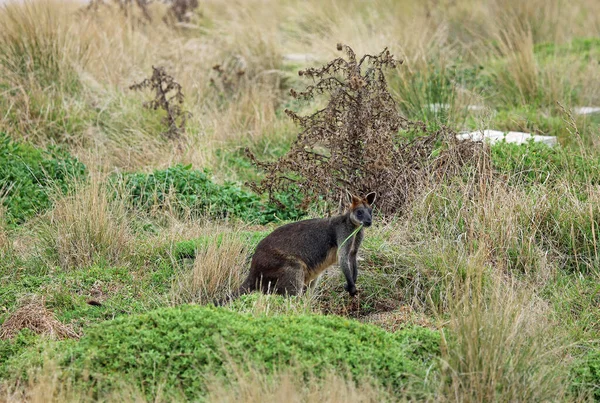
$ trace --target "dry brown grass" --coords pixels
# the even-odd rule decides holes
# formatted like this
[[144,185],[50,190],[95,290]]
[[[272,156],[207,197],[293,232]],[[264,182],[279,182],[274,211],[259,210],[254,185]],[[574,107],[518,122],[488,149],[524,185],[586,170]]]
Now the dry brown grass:
[[294,373],[293,368],[271,378],[256,370],[246,372],[233,368],[235,382],[231,383],[216,379],[209,382],[208,387],[207,401],[216,402],[257,402],[274,403],[283,401],[296,403],[314,401],[330,403],[353,402],[362,403],[373,402],[387,402],[395,400],[383,390],[366,382],[356,385],[353,381],[333,372],[322,379],[304,379],[301,375]]
[[[389,402],[394,401],[391,394],[379,387],[367,382],[358,385],[348,378],[336,373],[331,373],[321,379],[312,378],[306,379],[292,367],[283,372],[273,375],[254,369],[247,371],[242,371],[232,366],[228,372],[227,379],[207,376],[207,393],[205,401],[210,402],[296,402],[320,401],[328,403],[348,402],[353,403]],[[65,381],[63,371],[53,359],[45,360],[44,366],[29,371],[27,380],[13,385],[0,385],[0,400],[7,403],[26,402],[36,403],[49,402],[91,402],[94,390],[83,390],[75,388],[69,381]],[[130,384],[113,385],[113,390],[102,397],[108,401],[117,401],[131,403],[150,402],[143,392]],[[159,393],[151,401],[155,403],[168,402],[183,402],[188,400],[183,396],[164,396]]]
[[248,255],[247,245],[234,233],[226,232],[209,238],[208,244],[199,249],[192,267],[184,270],[174,281],[171,293],[172,304],[177,304],[195,302],[205,304],[224,297],[237,289],[242,282],[245,274],[245,266]]
[[[252,141],[292,129],[290,122],[277,116],[276,109],[285,98],[280,89],[288,73],[281,57],[287,53],[308,53],[323,61],[337,56],[333,44],[341,41],[350,44],[358,54],[375,52],[386,47],[405,61],[401,75],[410,83],[410,74],[427,73],[432,62],[448,67],[457,58],[483,60],[499,51],[493,45],[500,37],[506,56],[513,61],[505,80],[515,80],[518,94],[534,93],[536,88],[549,88],[547,102],[561,95],[565,82],[583,87],[582,97],[597,101],[597,70],[591,64],[587,72],[573,69],[566,78],[551,70],[537,69],[531,62],[531,44],[550,41],[567,42],[575,37],[598,36],[600,29],[599,4],[593,0],[576,0],[562,8],[560,0],[521,2],[510,0],[497,0],[483,3],[472,0],[451,1],[441,0],[423,2],[382,0],[372,2],[328,0],[303,2],[239,1],[224,8],[220,1],[213,0],[201,3],[201,13],[193,21],[195,28],[173,29],[159,21],[141,24],[135,18],[126,16],[116,7],[100,7],[96,13],[77,13],[73,3],[37,1],[8,8],[0,13],[4,41],[30,46],[26,52],[40,52],[59,68],[51,70],[78,81],[81,87],[77,96],[69,96],[65,89],[55,85],[50,89],[35,83],[41,75],[19,75],[11,66],[18,62],[21,50],[9,56],[9,64],[1,67],[15,89],[8,94],[6,107],[19,117],[9,121],[0,115],[0,127],[16,137],[25,136],[43,143],[47,134],[74,144],[94,145],[117,166],[130,169],[163,166],[178,162],[193,163],[198,166],[219,164],[213,150],[226,144]],[[195,116],[188,123],[188,146],[182,150],[156,140],[162,129],[140,112],[140,97],[125,93],[128,85],[143,78],[152,65],[163,65],[181,84],[187,99],[184,107]],[[243,78],[233,93],[221,100],[210,79],[214,76],[213,66],[232,63],[244,71]],[[456,109],[452,113],[462,122],[464,105],[473,101],[473,95],[457,91]]]
[[1,198],[0,201],[0,256],[2,256],[8,252],[12,249],[12,242],[9,236],[8,230],[6,227],[6,218],[5,220],[6,212],[6,208],[1,203]]
[[442,393],[446,401],[562,401],[567,391],[565,353],[566,346],[561,341],[550,318],[550,310],[548,305],[522,284],[493,275],[491,284],[482,284],[484,266],[473,266],[471,276],[466,285],[461,296],[454,300],[447,332],[447,344],[443,349],[448,382],[443,384]]
[[18,309],[7,317],[0,327],[0,339],[11,339],[17,335],[22,329],[28,329],[37,334],[45,335],[55,339],[76,338],[80,336],[70,327],[57,320],[53,313],[46,308],[44,297],[34,295],[23,298],[20,302]]
[[39,232],[41,241],[46,253],[65,269],[89,266],[100,259],[109,264],[119,264],[124,262],[130,251],[132,237],[128,223],[126,208],[123,200],[125,194],[115,197],[107,182],[95,175],[90,178],[88,183],[78,183],[64,196],[58,196],[53,209],[49,214],[47,220],[41,223],[41,227]]

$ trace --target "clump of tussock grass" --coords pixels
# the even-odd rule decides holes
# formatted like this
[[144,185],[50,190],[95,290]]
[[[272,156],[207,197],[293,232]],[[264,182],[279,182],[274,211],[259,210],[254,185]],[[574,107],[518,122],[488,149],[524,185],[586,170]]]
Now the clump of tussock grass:
[[442,348],[446,377],[441,390],[445,400],[472,401],[530,401],[561,400],[565,398],[567,390],[566,376],[568,371],[564,358],[566,346],[551,321],[548,306],[527,287],[493,274],[485,282],[484,275],[488,269],[475,259],[461,291],[452,298],[446,348]]
[[34,295],[22,298],[17,309],[9,315],[0,326],[0,339],[4,340],[13,338],[23,329],[28,329],[37,334],[42,334],[56,339],[73,338],[79,338],[79,335],[69,326],[65,325],[56,319],[55,314],[46,308],[44,297]]
[[[45,2],[25,2],[21,4],[12,4],[4,6],[0,15],[0,22],[4,28],[0,34],[0,67],[5,75],[3,80],[7,80],[13,84],[22,85],[27,89],[32,89],[32,85],[36,84],[42,87],[59,85],[66,88],[77,85],[77,75],[72,62],[85,63],[86,47],[77,46],[74,40],[69,37],[68,19],[60,11],[53,8],[51,3]],[[84,41],[85,37],[78,40]]]
[[193,302],[204,304],[224,298],[240,286],[246,273],[245,267],[248,256],[247,245],[234,233],[226,232],[211,238],[207,245],[198,250],[192,267],[183,269],[174,279],[171,292],[171,303],[176,305]]
[[498,33],[497,43],[500,56],[505,58],[505,69],[502,69],[498,77],[501,96],[505,98],[505,102],[521,105],[537,101],[538,93],[538,68],[534,58],[533,47],[534,43],[532,33],[530,29],[522,27],[509,26]]
[[55,262],[65,269],[89,266],[98,261],[102,261],[111,264],[119,264],[125,262],[131,250],[133,236],[129,227],[126,205],[122,197],[116,197],[105,181],[97,175],[92,175],[88,182],[77,182],[65,196],[59,197],[54,201],[54,208],[48,214],[46,220],[42,221],[39,235],[45,254],[50,260]]
[[11,383],[7,382],[0,386],[0,391],[6,403],[17,403],[26,401],[38,403],[47,402],[56,403],[68,401],[72,402],[85,400],[84,393],[74,390],[71,382],[64,379],[63,372],[55,360],[47,357],[42,357],[45,358],[43,365],[28,371],[27,378],[20,381]]
[[54,7],[54,2],[35,2],[13,3],[3,7],[0,13],[0,25],[4,26],[0,34],[0,86],[11,90],[5,94],[0,104],[6,112],[0,119],[0,128],[15,137],[29,137],[41,144],[51,141],[74,143],[81,141],[79,136],[84,128],[88,113],[80,98],[82,88],[79,78],[79,70],[85,67],[89,53],[89,36],[78,26],[72,25],[68,10],[73,11],[69,5]]
[[452,127],[462,127],[469,115],[469,105],[480,103],[479,96],[466,88],[461,77],[457,76],[455,67],[440,61],[435,61],[419,66],[414,66],[406,62],[406,68],[395,69],[397,74],[390,75],[390,91],[398,101],[398,106],[407,117],[425,122],[433,129],[445,125]]
[[293,367],[282,370],[278,374],[268,376],[262,371],[253,368],[245,370],[236,365],[230,364],[233,382],[224,380],[214,377],[208,382],[207,391],[207,401],[232,402],[263,402],[274,403],[284,401],[298,402],[315,400],[328,403],[347,402],[390,402],[395,400],[389,393],[374,382],[363,381],[359,383],[354,382],[351,378],[340,373],[332,372],[324,376],[320,379],[315,377],[305,378]]

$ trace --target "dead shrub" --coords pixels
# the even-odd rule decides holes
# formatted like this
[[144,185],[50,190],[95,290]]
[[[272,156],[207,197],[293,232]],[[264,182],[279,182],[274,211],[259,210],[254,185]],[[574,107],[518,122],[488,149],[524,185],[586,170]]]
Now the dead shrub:
[[248,255],[247,245],[234,233],[224,233],[209,239],[208,243],[198,251],[192,267],[179,275],[173,283],[172,292],[172,303],[177,304],[194,302],[204,304],[227,296],[241,284],[246,273],[244,268]]
[[[285,111],[302,129],[288,153],[275,162],[259,162],[248,149],[247,154],[257,166],[266,172],[264,179],[249,186],[259,193],[268,192],[271,197],[278,191],[300,191],[309,199],[315,200],[320,196],[329,201],[336,201],[346,190],[359,195],[374,191],[378,194],[377,208],[385,214],[400,213],[410,196],[431,179],[438,179],[460,172],[460,168],[473,157],[476,146],[471,143],[459,143],[453,131],[445,127],[435,132],[428,131],[424,123],[410,121],[399,114],[396,103],[389,92],[384,71],[402,64],[386,49],[377,55],[364,55],[359,61],[350,47],[338,45],[338,49],[345,51],[347,59],[337,58],[320,68],[311,68],[298,72],[302,76],[316,81],[303,92],[290,91],[295,98],[309,100],[325,94],[328,98],[326,106],[307,116],[300,116],[289,110]],[[401,129],[405,135],[399,135]]]
[[90,266],[98,260],[102,260],[109,264],[117,264],[121,263],[130,250],[132,236],[128,224],[124,196],[118,198],[99,177],[92,177],[88,183],[77,183],[69,193],[55,201],[55,207],[50,213],[47,221],[43,223],[40,232],[41,241],[49,255],[57,261],[59,265],[65,269]]
[[72,338],[79,338],[79,335],[70,327],[63,324],[55,318],[54,314],[45,307],[45,298],[35,295],[24,298],[20,303],[18,309],[14,312],[4,321],[0,327],[0,339],[6,340],[14,337],[23,329],[28,329],[37,334],[47,335],[53,338],[59,339]]
[[[112,0],[112,3],[118,6],[122,13],[127,17],[134,14],[134,6],[141,13],[143,17],[140,21],[152,22],[152,18],[149,7],[151,0]],[[110,2],[109,0],[90,0],[88,5],[86,8],[87,11],[97,11],[99,7],[104,6],[108,6]]]
[[149,89],[155,92],[154,99],[143,104],[143,107],[154,110],[161,109],[167,114],[163,119],[164,124],[167,126],[167,130],[162,133],[165,138],[172,139],[180,139],[185,132],[186,121],[190,114],[189,112],[183,110],[181,106],[184,101],[184,95],[180,84],[176,82],[174,78],[167,73],[163,67],[156,67],[152,66],[153,72],[151,77],[145,79],[141,82],[130,86],[129,89],[136,90]]
[[198,8],[199,4],[199,0],[170,0],[171,5],[168,10],[164,18],[163,16],[163,21],[169,23],[174,20],[180,23],[188,23],[191,21],[191,17],[194,10]]
[[214,65],[212,69],[214,73],[210,80],[210,84],[217,90],[221,97],[231,98],[245,83],[246,63],[242,57],[236,55],[228,58],[224,63]]
[[[140,22],[153,22],[152,14],[150,11],[150,6],[153,1],[149,0],[90,0],[85,11],[97,11],[102,6],[109,6],[111,3],[119,7],[120,11],[127,17],[133,15],[137,12],[141,14]],[[164,0],[161,2],[170,5],[162,19],[166,24],[171,25],[176,22],[181,23],[187,23],[191,21],[191,15],[196,8],[200,5],[198,0]]]

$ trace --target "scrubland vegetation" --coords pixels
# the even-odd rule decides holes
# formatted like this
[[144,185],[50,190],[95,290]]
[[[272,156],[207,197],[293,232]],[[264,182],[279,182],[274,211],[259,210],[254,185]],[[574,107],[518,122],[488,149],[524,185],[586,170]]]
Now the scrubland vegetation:
[[[94,1],[89,8],[79,3],[38,0],[0,7],[0,401],[387,401],[599,401],[600,393],[600,114],[577,115],[576,106],[600,106],[600,3],[595,0],[518,0],[234,1],[178,1],[141,7],[142,2]],[[316,292],[289,298],[251,294],[218,308],[211,305],[243,281],[254,247],[269,231],[285,222],[335,213],[340,189],[380,192],[374,227],[368,229],[360,254],[359,295],[351,299],[336,268],[329,269]],[[552,148],[540,143],[483,145],[453,141],[457,131],[487,129],[510,130],[557,136],[559,145]],[[352,63],[350,49],[336,44],[349,45],[358,60],[369,53],[362,70]]]

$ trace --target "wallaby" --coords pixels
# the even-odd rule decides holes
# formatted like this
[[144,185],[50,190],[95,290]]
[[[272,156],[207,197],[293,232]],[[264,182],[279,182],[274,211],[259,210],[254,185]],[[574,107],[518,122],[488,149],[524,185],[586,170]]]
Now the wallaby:
[[369,227],[372,223],[372,206],[376,196],[374,191],[362,198],[351,196],[345,213],[330,218],[305,220],[285,225],[276,229],[259,243],[253,256],[249,275],[240,288],[232,297],[251,292],[258,289],[264,292],[275,292],[279,294],[296,295],[301,293],[309,287],[313,288],[317,285],[320,275],[329,267],[338,261],[347,281],[346,289],[352,297],[357,294],[356,284],[358,272],[357,253],[363,238],[363,227]]

